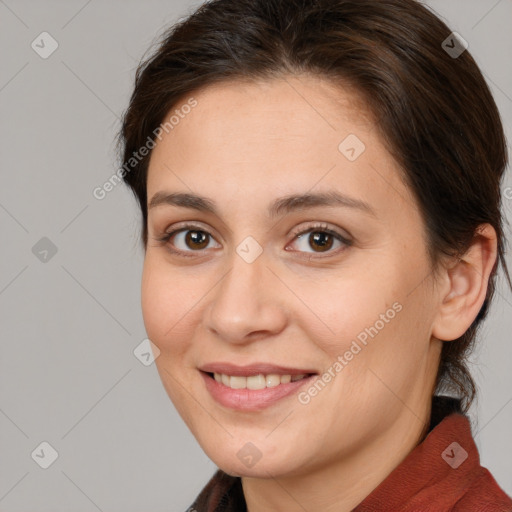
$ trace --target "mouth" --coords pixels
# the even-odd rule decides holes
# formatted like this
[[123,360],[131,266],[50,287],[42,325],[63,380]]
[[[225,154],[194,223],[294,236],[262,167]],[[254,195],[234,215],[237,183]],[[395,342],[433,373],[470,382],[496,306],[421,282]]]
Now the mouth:
[[308,385],[317,377],[319,373],[306,369],[280,367],[273,365],[259,364],[243,367],[225,363],[218,363],[199,368],[208,392],[217,403],[225,407],[242,411],[259,411],[296,392],[302,387]]

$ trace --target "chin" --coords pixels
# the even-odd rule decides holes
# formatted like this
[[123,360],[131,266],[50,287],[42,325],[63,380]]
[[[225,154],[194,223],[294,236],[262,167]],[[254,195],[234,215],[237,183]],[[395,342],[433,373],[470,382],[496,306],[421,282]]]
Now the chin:
[[286,476],[294,473],[293,468],[290,473],[290,466],[285,461],[272,463],[268,461],[265,463],[261,460],[252,467],[248,467],[242,463],[236,463],[232,461],[219,460],[217,463],[214,459],[214,463],[221,469],[232,476],[254,478],[269,478]]
[[241,441],[231,439],[228,443],[222,446],[217,445],[209,447],[202,445],[203,449],[208,457],[223,471],[233,476],[259,478],[267,478],[297,475],[305,471],[305,457],[298,458],[295,448],[290,447],[290,450],[283,450],[274,445],[255,442],[253,443],[245,440]]

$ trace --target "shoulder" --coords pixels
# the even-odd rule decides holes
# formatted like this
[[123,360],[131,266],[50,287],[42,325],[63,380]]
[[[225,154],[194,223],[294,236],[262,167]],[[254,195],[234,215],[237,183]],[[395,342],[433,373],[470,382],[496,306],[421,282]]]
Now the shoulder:
[[512,499],[503,491],[487,468],[481,466],[473,471],[473,473],[466,483],[466,488],[464,493],[460,499],[456,502],[453,508],[453,512],[466,512],[470,511],[487,512],[512,512]]
[[392,510],[432,512],[512,512],[512,500],[499,486],[489,471],[481,465],[478,450],[472,435],[470,420],[449,400],[435,400],[436,410],[431,422],[431,429],[426,436],[390,475],[356,508],[356,512],[373,512],[385,506]]

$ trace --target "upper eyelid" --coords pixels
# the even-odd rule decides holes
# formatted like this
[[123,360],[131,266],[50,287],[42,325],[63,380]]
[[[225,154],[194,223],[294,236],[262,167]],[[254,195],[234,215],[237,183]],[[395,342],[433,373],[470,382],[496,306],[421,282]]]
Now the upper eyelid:
[[191,231],[195,230],[207,233],[210,236],[216,239],[216,237],[211,233],[211,229],[201,226],[201,224],[196,224],[192,222],[183,221],[183,223],[179,223],[175,226],[173,225],[172,229],[166,228],[163,232],[163,234],[168,234],[173,233],[173,236],[181,232],[186,231]]
[[[309,222],[314,224],[308,226],[304,226],[300,228],[295,228],[290,231],[295,236],[316,229],[319,231],[325,230],[326,231],[331,231],[345,239],[351,239],[351,235],[347,233],[344,229],[334,226],[332,226],[325,222],[321,221],[304,221],[302,224]],[[172,225],[172,229],[166,228],[163,232],[168,234],[170,233],[177,234],[177,232],[191,230],[195,229],[199,231],[203,231],[211,236],[215,236],[211,232],[210,228],[204,227],[199,223],[196,224],[194,221],[183,221],[176,225]],[[345,235],[339,231],[343,231],[348,234]]]
[[342,238],[347,240],[351,238],[351,236],[347,234],[346,236],[339,231],[345,231],[340,228],[331,226],[327,223],[323,222],[318,222],[313,225],[307,226],[300,228],[292,229],[292,235],[297,236],[300,234],[316,230],[320,232],[324,231],[329,232]]

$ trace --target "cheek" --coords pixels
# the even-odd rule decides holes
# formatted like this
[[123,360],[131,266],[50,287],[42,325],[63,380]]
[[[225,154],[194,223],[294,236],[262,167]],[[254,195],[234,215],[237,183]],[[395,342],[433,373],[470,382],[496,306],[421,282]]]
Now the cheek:
[[[367,330],[376,324],[379,332],[387,329],[389,324],[396,315],[396,310],[392,307],[399,294],[395,292],[395,288],[389,285],[382,276],[373,276],[366,270],[358,273],[355,268],[350,271],[344,272],[340,277],[327,279],[320,277],[309,284],[297,289],[297,295],[304,298],[305,307],[302,316],[303,320],[308,322],[307,330],[321,346],[322,350],[334,358],[350,349],[353,340],[359,340],[363,342],[369,335]],[[384,314],[384,321],[380,318]]]
[[200,295],[196,282],[188,276],[183,276],[180,272],[172,271],[169,265],[148,253],[145,258],[142,279],[141,296],[143,319],[148,336],[159,348],[164,358],[171,351],[175,354],[182,351],[190,337],[190,329],[191,321],[197,313]]
[[295,313],[302,323],[302,328],[327,357],[327,369],[338,363],[330,372],[343,376],[333,388],[344,385],[345,391],[358,386],[357,394],[363,394],[362,389],[369,389],[381,385],[375,375],[381,375],[390,383],[401,389],[413,376],[413,368],[417,368],[428,347],[430,314],[427,295],[418,289],[411,293],[419,280],[418,271],[410,272],[406,263],[397,264],[400,260],[399,255],[386,263],[386,258],[380,258],[371,264],[345,270],[335,279],[319,279],[307,283],[303,280],[295,289],[296,295],[303,298],[307,307],[301,306],[302,314]]

